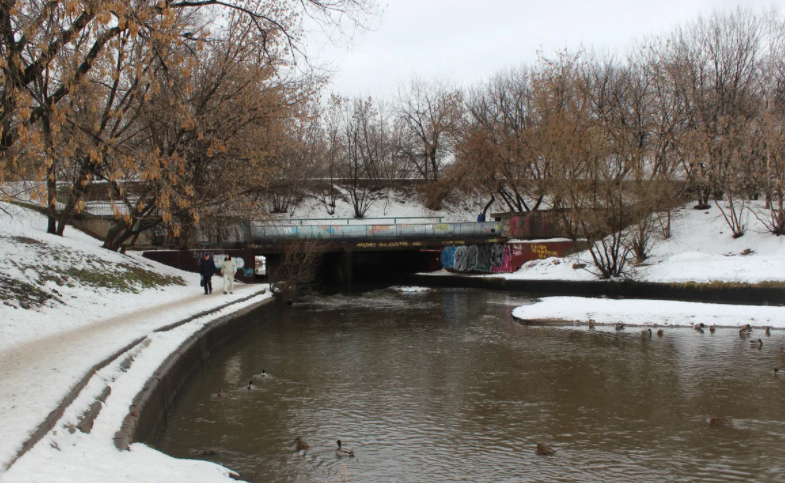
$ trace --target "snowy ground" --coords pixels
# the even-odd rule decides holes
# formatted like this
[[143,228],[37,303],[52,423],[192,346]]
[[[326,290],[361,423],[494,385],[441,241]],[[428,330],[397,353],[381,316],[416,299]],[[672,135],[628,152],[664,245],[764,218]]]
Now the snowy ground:
[[417,286],[393,286],[388,288],[388,290],[403,293],[418,293],[431,291],[432,289],[427,287]]
[[[0,478],[5,483],[83,482],[90,483],[119,482],[159,482],[176,483],[232,481],[226,468],[209,462],[171,458],[140,443],[132,444],[130,451],[117,451],[113,441],[114,433],[120,428],[134,397],[171,352],[177,349],[183,341],[212,320],[264,299],[270,295],[260,295],[250,300],[239,303],[209,316],[203,317],[166,332],[148,334],[147,340],[132,350],[134,361],[127,371],[120,368],[121,362],[127,357],[126,353],[95,374],[52,431],[18,461]],[[66,428],[79,425],[79,416],[85,412],[107,386],[112,389],[89,434],[77,430],[72,433]]]
[[647,326],[691,326],[701,323],[709,326],[714,325],[718,327],[740,327],[746,324],[756,327],[770,327],[776,329],[785,329],[785,307],[755,306],[716,304],[653,300],[629,299],[618,300],[612,299],[573,297],[545,297],[532,304],[518,307],[511,312],[515,318],[527,321],[550,321],[586,323],[591,319],[597,324],[615,324],[621,322],[628,325]]
[[[718,208],[714,206],[707,210],[694,210],[688,205],[673,212],[671,238],[655,240],[651,256],[640,266],[631,265],[630,278],[640,281],[671,283],[695,282],[700,283],[723,282],[747,283],[751,284],[770,281],[779,282],[785,281],[785,237],[777,237],[767,232],[762,224],[750,213],[748,220],[750,226],[744,236],[734,239]],[[509,279],[536,280],[596,280],[591,256],[587,250],[564,258],[552,258],[528,262],[517,272],[509,274],[490,275]],[[577,268],[583,264],[586,268]]]
[[[99,241],[69,227],[62,238],[45,233],[46,219],[38,213],[2,203],[0,213],[0,274],[5,291],[0,293],[0,390],[0,477],[5,481],[11,474],[1,474],[26,439],[93,365],[121,349],[137,338],[147,336],[152,342],[143,352],[150,365],[139,364],[138,380],[121,388],[132,398],[142,387],[132,385],[146,379],[174,347],[202,325],[221,315],[216,314],[188,323],[180,329],[162,334],[153,334],[154,330],[197,314],[259,293],[265,286],[236,284],[234,295],[221,295],[222,283],[218,277],[213,279],[214,293],[206,297],[199,286],[199,275],[178,270],[147,260],[137,254],[123,255],[101,249]],[[224,309],[231,312],[268,296],[261,295]],[[127,413],[128,403],[118,397],[115,411]],[[14,481],[45,481],[44,478],[32,480],[29,474]],[[57,478],[57,466],[51,468],[53,478]],[[79,478],[75,473],[73,481],[94,481]],[[25,456],[12,469],[27,460]],[[117,385],[110,397],[115,398]],[[59,481],[71,481],[61,476]],[[45,440],[36,447],[37,452]]]
[[[441,216],[443,222],[457,222],[476,221],[489,199],[476,196],[458,200],[448,200],[443,203],[443,208],[437,211],[431,210],[421,204],[414,189],[403,192],[399,190],[385,189],[381,197],[370,206],[364,219],[351,220],[351,224],[386,223],[392,224],[393,220],[383,220],[373,217],[432,217],[426,220],[401,220],[397,223],[429,223],[438,222],[437,218]],[[354,218],[354,211],[347,194],[343,194],[337,201],[334,215],[329,215],[325,205],[320,199],[311,197],[305,200],[292,210],[290,214],[279,215],[275,218],[282,223],[289,219],[308,218]],[[488,216],[492,212],[502,211],[503,207],[497,203],[488,209]],[[319,224],[326,221],[314,221],[304,223]]]

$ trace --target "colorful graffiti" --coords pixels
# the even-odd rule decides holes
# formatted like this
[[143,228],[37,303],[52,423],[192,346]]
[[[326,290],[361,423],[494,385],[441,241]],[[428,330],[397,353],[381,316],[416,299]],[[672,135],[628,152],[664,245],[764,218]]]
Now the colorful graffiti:
[[476,271],[481,272],[508,273],[513,271],[511,260],[511,254],[508,246],[500,244],[485,244],[483,245],[459,246],[458,247],[452,246],[444,247],[441,253],[441,263],[443,268],[451,269],[461,272],[469,272]]
[[[243,269],[245,265],[244,259],[241,257],[232,257],[236,264],[237,270]],[[214,261],[216,268],[221,268],[224,260],[224,255],[216,255]]]

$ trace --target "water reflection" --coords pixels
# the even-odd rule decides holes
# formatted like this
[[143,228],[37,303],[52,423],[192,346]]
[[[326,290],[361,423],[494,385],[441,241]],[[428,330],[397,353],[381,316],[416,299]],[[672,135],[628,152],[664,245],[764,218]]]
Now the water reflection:
[[[785,367],[785,333],[775,332],[758,351],[731,329],[713,334],[667,328],[663,337],[644,338],[635,327],[622,332],[569,327],[526,327],[510,320],[509,309],[530,299],[502,293],[449,290],[407,294],[380,290],[354,295],[315,296],[217,355],[188,388],[155,446],[174,456],[189,457],[194,450],[215,449],[218,455],[204,457],[232,468],[251,481],[488,481],[785,481],[785,379],[772,376],[772,367]],[[338,458],[334,450],[337,438],[356,453],[356,458]],[[535,443],[544,442],[559,450],[554,457],[536,456]],[[735,417],[730,427],[709,426],[708,415]],[[301,454],[295,450],[295,437],[302,436],[313,448]],[[256,386],[249,392],[244,385],[253,376]],[[224,399],[211,396],[221,388],[228,394]],[[264,367],[271,376],[258,378]]]

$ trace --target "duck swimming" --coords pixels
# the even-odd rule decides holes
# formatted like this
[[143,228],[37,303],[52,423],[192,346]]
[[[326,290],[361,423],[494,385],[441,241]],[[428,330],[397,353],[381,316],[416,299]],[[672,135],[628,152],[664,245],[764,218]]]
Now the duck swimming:
[[261,375],[261,377],[267,377],[267,375],[265,369],[263,369]]
[[298,436],[296,439],[296,448],[298,451],[302,451],[309,450],[311,446],[307,444],[302,438]]
[[595,323],[594,319],[589,319],[588,322],[588,326],[590,330],[596,329],[595,328]]
[[703,328],[707,326],[706,325],[702,323],[700,323],[695,325],[694,324],[694,329],[700,331],[702,331]]
[[761,339],[757,339],[757,340],[750,341],[750,344],[754,346],[757,345],[759,349],[762,348],[762,341]]
[[772,335],[771,334],[771,328],[769,327],[767,327],[765,331],[765,335],[768,336]]
[[714,334],[716,330],[716,326],[715,325],[711,325],[713,326],[710,326],[710,333],[713,334]]
[[778,368],[774,368],[773,371],[773,373],[775,377],[780,375],[781,374],[785,374],[785,371],[782,370]]
[[337,447],[336,452],[337,456],[342,456],[353,457],[355,456],[353,451],[349,449],[343,448],[342,445],[341,440],[337,440],[338,449]]
[[546,445],[541,443],[537,443],[535,451],[536,454],[546,456],[550,456],[555,454],[557,450],[555,450],[550,447]]
[[709,419],[709,423],[713,425],[731,425],[734,418],[730,417],[724,418],[714,417],[710,417]]
[[224,389],[220,389],[218,393],[215,396],[219,398],[221,398],[225,397],[226,394],[225,393],[223,390]]
[[615,324],[615,329],[616,331],[620,331],[625,329],[625,327],[623,323],[619,323]]
[[641,330],[641,334],[645,337],[645,336],[652,337],[652,332],[651,328],[647,328],[649,329],[645,329]]
[[247,390],[250,391],[252,389],[253,385],[253,380],[251,380],[253,379],[249,380],[247,387]]
[[658,337],[662,337],[664,333],[664,330],[661,328],[657,330],[657,335]]

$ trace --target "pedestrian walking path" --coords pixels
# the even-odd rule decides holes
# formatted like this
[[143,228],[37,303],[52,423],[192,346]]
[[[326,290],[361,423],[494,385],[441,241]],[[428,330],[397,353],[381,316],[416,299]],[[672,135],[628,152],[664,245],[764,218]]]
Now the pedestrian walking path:
[[[94,365],[119,351],[135,340],[145,336],[157,329],[234,302],[239,302],[263,291],[267,285],[236,285],[233,294],[223,294],[221,281],[216,276],[213,294],[204,295],[199,287],[193,287],[193,293],[179,292],[169,301],[131,312],[112,314],[107,308],[107,317],[34,339],[27,340],[15,345],[0,346],[0,450],[0,476],[4,472],[26,440]],[[129,293],[127,297],[141,297]]]

